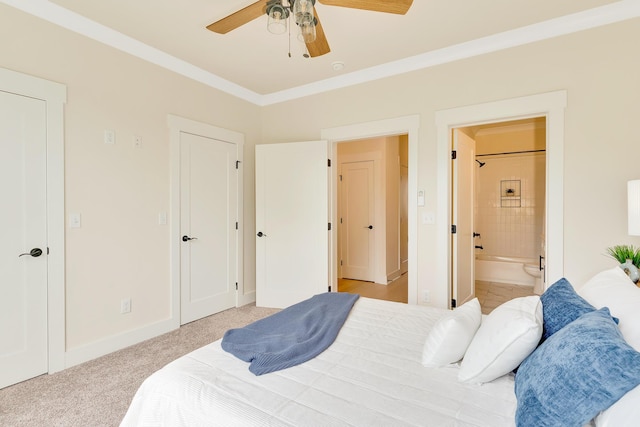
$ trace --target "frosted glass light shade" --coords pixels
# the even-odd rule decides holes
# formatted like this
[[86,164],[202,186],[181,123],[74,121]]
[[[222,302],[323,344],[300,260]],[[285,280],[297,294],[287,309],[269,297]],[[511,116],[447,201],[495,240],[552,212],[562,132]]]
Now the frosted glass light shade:
[[628,234],[634,236],[640,236],[640,180],[628,181]]
[[315,21],[312,15],[305,15],[302,21],[299,25],[300,30],[299,37],[303,42],[307,43],[311,43],[316,40],[316,36]]
[[268,31],[274,34],[282,34],[286,32],[287,28],[287,24],[288,12],[281,4],[276,4],[271,6],[268,13],[268,18],[267,27]]
[[295,0],[293,3],[293,12],[296,24],[301,25],[303,22],[305,15],[311,15],[312,19],[314,16],[313,9],[315,1],[307,0]]

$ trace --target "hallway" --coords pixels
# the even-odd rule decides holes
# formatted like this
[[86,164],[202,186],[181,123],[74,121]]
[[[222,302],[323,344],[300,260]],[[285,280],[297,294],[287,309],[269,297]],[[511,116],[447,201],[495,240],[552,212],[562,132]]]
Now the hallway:
[[408,274],[404,274],[392,282],[386,285],[348,279],[338,279],[338,292],[357,293],[364,297],[406,303],[408,302]]

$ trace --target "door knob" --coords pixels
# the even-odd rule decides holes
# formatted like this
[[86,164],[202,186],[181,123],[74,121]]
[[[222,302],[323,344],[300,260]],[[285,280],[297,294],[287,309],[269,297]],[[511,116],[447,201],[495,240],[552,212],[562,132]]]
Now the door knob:
[[30,252],[21,254],[18,256],[20,257],[28,255],[34,257],[39,257],[43,253],[41,249],[39,248],[33,248]]
[[182,237],[182,241],[185,242],[192,240],[197,240],[197,238],[195,237],[190,237],[186,235],[183,235]]
[[372,230],[374,228],[373,225],[370,225],[364,228],[369,228],[367,229]]
[[257,234],[258,237],[267,237],[267,235],[260,231]]

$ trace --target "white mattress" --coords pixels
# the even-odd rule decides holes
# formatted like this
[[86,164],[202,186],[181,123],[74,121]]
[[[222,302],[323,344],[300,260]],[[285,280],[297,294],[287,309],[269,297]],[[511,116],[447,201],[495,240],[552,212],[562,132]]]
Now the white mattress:
[[218,340],[169,364],[145,380],[136,394],[121,425],[126,426],[302,426],[485,426],[490,427],[513,426],[516,401],[512,374],[485,385],[465,385],[457,381],[458,367],[430,369],[421,366],[421,353],[428,331],[445,310],[359,298],[333,345],[313,360],[291,368],[257,377],[248,371],[248,364],[223,351]]

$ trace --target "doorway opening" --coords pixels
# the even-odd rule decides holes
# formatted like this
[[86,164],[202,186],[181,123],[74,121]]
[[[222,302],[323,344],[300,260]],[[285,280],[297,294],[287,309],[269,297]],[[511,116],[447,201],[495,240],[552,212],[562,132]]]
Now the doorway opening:
[[[511,121],[477,125],[454,129],[471,146],[472,154],[466,163],[452,166],[453,173],[467,178],[463,180],[453,181],[452,193],[454,215],[457,209],[469,212],[470,228],[458,227],[458,233],[452,236],[452,277],[458,288],[458,297],[478,297],[484,313],[488,313],[503,302],[518,297],[542,293],[545,251],[546,197],[546,120],[544,116]],[[457,254],[468,254],[470,260],[458,259]],[[457,196],[466,194],[472,196],[462,200]],[[457,244],[469,246],[464,250],[458,249]],[[464,289],[471,289],[470,293],[464,293]],[[466,189],[459,186],[471,187]]]
[[[320,137],[330,143],[332,162],[336,164],[335,156],[338,144],[344,142],[395,135],[407,135],[408,166],[407,175],[408,212],[407,231],[407,236],[417,236],[417,199],[411,195],[417,195],[418,144],[420,119],[418,115],[400,117],[360,123],[330,128],[322,129]],[[407,304],[417,304],[418,300],[417,257],[418,259],[417,239],[413,238],[408,240],[407,257],[407,273],[403,275],[407,281]],[[330,264],[330,289],[338,290],[337,239],[336,233],[331,233],[331,238],[329,256]],[[332,168],[331,185],[331,224],[337,224],[339,220],[337,210],[337,186],[338,178],[337,168]]]
[[457,291],[452,279],[452,252],[451,243],[452,225],[451,145],[451,136],[453,129],[477,125],[540,117],[545,117],[546,145],[546,154],[545,211],[546,215],[544,235],[545,246],[544,281],[543,287],[563,277],[563,238],[563,157],[564,135],[564,115],[567,102],[567,91],[562,91],[551,92],[438,111],[436,115],[438,153],[438,180],[447,184],[438,187],[437,198],[438,202],[437,221],[445,226],[438,227],[437,242],[438,248],[447,248],[436,254],[437,267],[436,276],[437,281],[446,285],[433,288],[432,299],[436,300],[436,304],[450,307],[454,305]]
[[336,143],[337,193],[334,201],[337,208],[337,251],[338,291],[356,293],[367,297],[402,302],[408,302],[408,160],[408,134],[403,134]]

